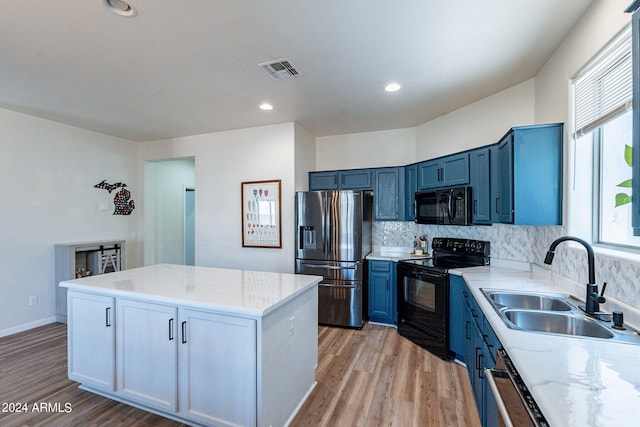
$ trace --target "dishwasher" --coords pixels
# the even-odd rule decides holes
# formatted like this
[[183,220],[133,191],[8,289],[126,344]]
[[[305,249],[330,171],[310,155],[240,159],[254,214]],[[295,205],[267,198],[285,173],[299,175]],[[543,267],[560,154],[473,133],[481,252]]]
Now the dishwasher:
[[508,355],[504,349],[500,349],[496,351],[496,368],[492,369],[486,368],[485,372],[488,383],[497,405],[499,426],[503,427],[549,427],[549,425],[516,369]]

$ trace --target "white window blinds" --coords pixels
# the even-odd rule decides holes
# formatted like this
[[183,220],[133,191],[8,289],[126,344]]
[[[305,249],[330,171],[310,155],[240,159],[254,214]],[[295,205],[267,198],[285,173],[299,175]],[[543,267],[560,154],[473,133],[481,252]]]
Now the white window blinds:
[[585,67],[575,80],[575,105],[576,135],[579,137],[585,134],[631,108],[633,94],[632,81],[631,32],[629,27],[619,35],[606,49]]

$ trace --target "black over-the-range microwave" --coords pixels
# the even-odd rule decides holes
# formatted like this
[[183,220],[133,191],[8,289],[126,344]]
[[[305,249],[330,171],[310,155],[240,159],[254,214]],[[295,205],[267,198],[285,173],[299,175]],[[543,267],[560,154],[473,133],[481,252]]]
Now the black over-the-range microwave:
[[453,187],[420,192],[415,193],[415,222],[422,224],[459,225],[471,225],[472,221],[472,200],[471,187],[465,186],[463,187]]

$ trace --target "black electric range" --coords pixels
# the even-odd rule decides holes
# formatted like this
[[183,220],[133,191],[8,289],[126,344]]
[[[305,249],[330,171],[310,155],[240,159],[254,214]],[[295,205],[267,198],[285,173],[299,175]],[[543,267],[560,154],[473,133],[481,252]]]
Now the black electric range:
[[490,264],[490,242],[485,241],[453,238],[433,238],[432,243],[432,258],[403,260],[399,261],[397,269],[398,297],[398,332],[415,343],[444,359],[450,359],[449,340],[449,269],[485,265]]

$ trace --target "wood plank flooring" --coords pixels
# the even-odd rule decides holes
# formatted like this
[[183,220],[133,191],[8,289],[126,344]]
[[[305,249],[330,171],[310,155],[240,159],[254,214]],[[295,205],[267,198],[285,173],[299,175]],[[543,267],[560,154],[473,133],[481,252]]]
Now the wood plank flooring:
[[361,331],[323,327],[319,327],[319,365],[316,372],[318,384],[291,424],[292,427],[309,426],[395,426],[409,427],[481,426],[476,408],[466,368],[454,362],[445,362],[397,334],[395,329],[377,325],[367,324]]
[[[318,383],[290,426],[466,426],[475,427],[480,425],[465,367],[452,362],[444,362],[398,335],[394,329],[368,323],[361,331],[337,328],[319,327],[319,364],[316,374]],[[79,389],[76,383],[68,380],[66,366],[66,324],[51,324],[0,339],[0,426],[89,426],[157,426],[178,427],[182,424]],[[27,410],[22,412],[11,411],[10,404],[27,403]]]

